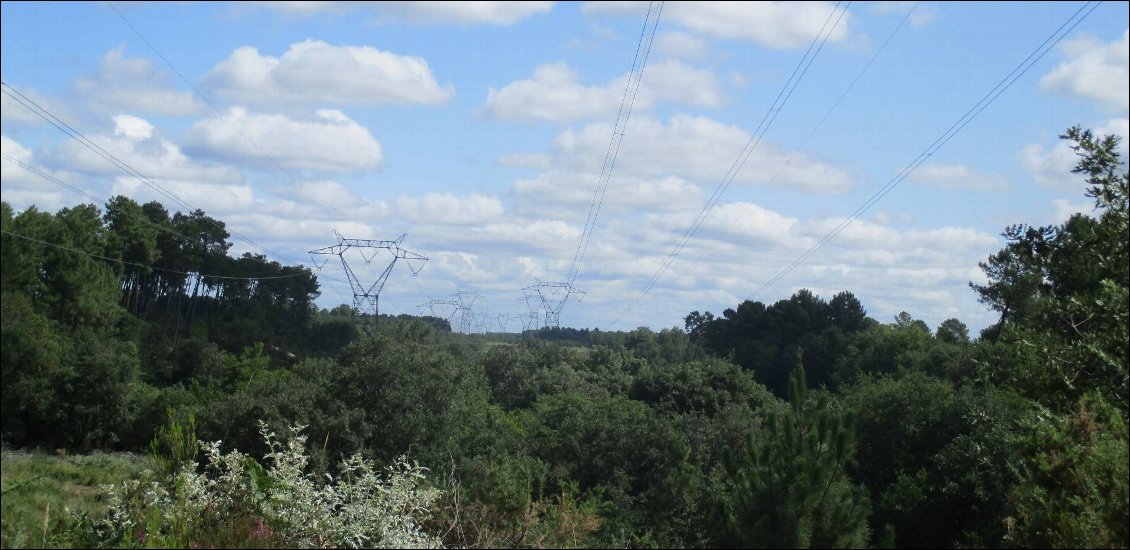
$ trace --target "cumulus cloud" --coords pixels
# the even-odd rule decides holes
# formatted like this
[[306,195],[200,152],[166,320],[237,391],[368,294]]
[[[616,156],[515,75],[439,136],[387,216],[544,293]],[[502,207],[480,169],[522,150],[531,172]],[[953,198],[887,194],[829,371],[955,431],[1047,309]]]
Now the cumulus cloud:
[[901,16],[913,9],[914,11],[910,13],[909,20],[912,27],[917,28],[923,27],[934,21],[938,16],[938,11],[936,7],[922,4],[918,2],[900,1],[884,1],[871,4],[872,10],[874,13],[882,15],[897,14]]
[[[1082,176],[1070,173],[1080,159],[1065,140],[1059,140],[1047,146],[1040,144],[1031,144],[1021,150],[1019,155],[1021,163],[1038,184],[1074,194],[1081,194],[1085,184]],[[1115,118],[1091,129],[1096,136],[1116,135],[1121,137],[1119,152],[1125,160],[1128,154],[1128,143],[1127,138],[1130,134],[1130,118]]]
[[614,85],[600,86],[586,86],[578,83],[578,74],[562,62],[536,67],[532,78],[511,83],[499,90],[490,87],[486,101],[478,113],[489,118],[508,120],[532,120],[562,122],[587,118],[602,118],[617,111],[621,102],[623,87],[618,91]]
[[[523,213],[547,215],[559,215],[563,212],[576,213],[587,210],[599,193],[601,183],[599,174],[581,174],[564,171],[551,171],[540,174],[537,178],[516,181],[513,189]],[[672,176],[656,179],[643,179],[630,176],[614,177],[607,179],[608,187],[601,201],[602,207],[627,207],[643,211],[674,211],[694,208],[703,202],[702,195],[697,187],[678,177]]]
[[268,168],[306,169],[330,172],[352,172],[376,169],[381,164],[383,154],[381,146],[368,130],[339,111],[333,110],[318,110],[314,120],[297,120],[281,115],[251,113],[241,108],[232,108],[225,116],[208,118],[196,122],[189,131],[188,139],[192,147],[206,155],[242,164]]
[[[665,20],[672,21],[691,31],[716,38],[747,41],[775,49],[806,47],[820,32],[836,5],[827,2],[671,2],[665,5],[663,15]],[[620,2],[590,2],[585,5],[585,12],[637,13],[640,8],[632,3]],[[847,38],[853,17],[849,11],[828,38],[830,42],[840,42]]]
[[721,103],[722,97],[716,82],[715,75],[710,71],[696,69],[680,61],[674,60],[666,60],[646,65],[644,70],[641,87],[641,94],[645,89],[653,93],[659,98],[685,105],[705,107],[718,107]]
[[423,1],[419,2],[390,2],[381,6],[381,15],[419,24],[428,24],[451,23],[469,25],[482,23],[503,26],[512,24],[535,15],[547,13],[552,10],[553,2],[545,1],[511,2],[487,1]]
[[503,212],[502,204],[497,198],[476,194],[465,196],[458,196],[448,193],[428,193],[421,197],[400,197],[395,201],[396,215],[413,222],[426,222],[440,224],[478,224],[496,220]]
[[[20,162],[31,165],[33,161],[33,152],[20,144],[7,136],[0,135],[0,154]],[[21,178],[21,174],[27,172],[14,163],[5,158],[3,165],[3,182],[15,181]]]
[[[697,184],[718,184],[750,141],[750,134],[738,127],[724,124],[708,118],[680,114],[672,117],[668,125],[650,117],[633,117],[627,129],[627,136],[617,159],[617,172],[646,177],[661,177],[675,175]],[[753,151],[733,181],[739,184],[771,183],[782,187],[802,190],[840,193],[850,189],[853,184],[850,175],[844,170],[803,152],[791,154],[763,140]],[[558,136],[555,146],[566,166],[599,173],[603,164],[612,125],[595,123],[578,130],[568,129]]]
[[119,112],[126,110],[136,113],[180,117],[204,113],[205,105],[195,97],[192,91],[177,91],[171,87],[172,73],[158,69],[153,61],[145,58],[127,58],[124,54],[124,46],[119,46],[103,56],[96,71],[91,75],[77,79],[72,86],[75,95],[82,98],[87,105],[101,112]]
[[495,161],[500,165],[519,168],[535,168],[544,169],[549,168],[552,161],[552,156],[544,153],[528,153],[524,154],[507,154],[499,156]]
[[982,174],[966,166],[958,165],[927,164],[919,167],[910,177],[911,181],[920,185],[935,186],[947,189],[973,191],[977,192],[990,191],[1000,192],[1009,189],[1005,178],[998,175]]
[[426,60],[419,57],[400,55],[366,46],[335,46],[316,39],[294,44],[279,58],[261,54],[256,48],[247,46],[236,49],[229,57],[217,65],[204,77],[203,85],[221,96],[251,104],[272,104],[279,101],[344,105],[383,104],[406,105],[415,104],[432,105],[446,102],[455,94],[453,85],[439,86]]
[[286,1],[280,2],[260,2],[255,4],[287,15],[298,16],[307,16],[324,14],[341,15],[355,12],[364,9],[372,10],[383,19],[421,24],[454,24],[469,25],[476,24],[509,25],[531,16],[551,11],[553,2],[543,1],[515,2],[481,1],[432,1],[382,2],[368,3],[344,1]]
[[1120,39],[1105,44],[1095,38],[1086,36],[1062,42],[1061,48],[1068,58],[1047,74],[1041,77],[1040,84],[1042,88],[1091,100],[1111,112],[1124,114],[1130,107],[1130,31],[1125,31]]
[[361,200],[348,187],[338,182],[329,180],[321,181],[303,181],[279,190],[286,195],[292,197],[305,204],[321,207],[345,208],[356,204]]
[[[46,123],[29,108],[21,104],[17,100],[10,97],[6,94],[0,94],[0,118],[5,124],[38,125]],[[11,88],[48,112],[63,120],[73,120],[74,116],[66,102],[57,101],[53,98],[46,97],[34,90],[21,86]]]
[[1093,202],[1074,202],[1062,199],[1056,199],[1051,202],[1055,212],[1054,217],[1049,223],[1054,224],[1061,224],[1076,214],[1092,215],[1095,209]]
[[[173,194],[192,207],[202,209],[212,215],[244,211],[254,205],[254,192],[251,186],[240,184],[224,184],[177,180],[165,178],[150,178],[166,192]],[[165,194],[157,191],[147,184],[135,178],[121,177],[115,179],[110,194],[127,196],[140,203],[155,201],[160,202],[170,209],[183,209],[182,205],[170,201]]]
[[765,242],[779,244],[785,244],[793,241],[792,232],[798,223],[797,219],[787,217],[752,203],[735,202],[720,205],[713,209],[701,226],[707,235],[714,233],[740,238],[743,243],[749,244],[751,240],[755,242]]
[[[37,206],[40,210],[53,211],[63,206],[64,191],[50,183],[45,179],[24,168],[21,164],[28,166],[64,181],[68,179],[65,175],[52,172],[37,164],[33,152],[7,136],[0,136],[0,153],[4,157],[0,163],[0,197],[18,211],[33,205]],[[72,201],[75,196],[69,194]]]
[[[233,183],[242,181],[242,174],[233,168],[206,162],[191,157],[183,152],[180,146],[158,134],[150,121],[131,115],[118,115],[113,117],[114,127],[110,134],[87,134],[90,140],[137,172],[149,178],[218,183]],[[42,152],[44,162],[54,167],[88,175],[116,177],[122,175],[123,171],[98,153],[73,140],[67,140]]]
[[701,59],[707,56],[710,50],[709,46],[705,40],[684,31],[667,31],[659,34],[656,38],[655,47],[658,52],[670,57],[688,59]]
[[[478,113],[493,119],[562,122],[608,118],[615,116],[624,100],[629,75],[624,75],[604,85],[584,85],[578,82],[578,74],[564,62],[538,66],[530,79],[513,82],[497,90],[490,87],[486,100]],[[696,69],[677,60],[669,60],[648,65],[644,70],[639,91],[634,100],[633,109],[648,109],[661,100],[697,106],[713,107],[721,104],[721,94],[718,90],[715,77],[710,71]]]

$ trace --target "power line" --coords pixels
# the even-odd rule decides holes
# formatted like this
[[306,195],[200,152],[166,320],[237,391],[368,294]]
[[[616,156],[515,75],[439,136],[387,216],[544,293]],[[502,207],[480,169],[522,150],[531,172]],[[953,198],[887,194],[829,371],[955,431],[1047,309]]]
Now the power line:
[[617,316],[606,328],[616,324],[627,313],[647,294],[690,240],[732,182],[783,108],[846,12],[850,2],[840,10],[841,3],[836,4],[806,52],[795,68],[755,130],[691,225],[662,263],[660,267],[637,296]]
[[[229,118],[225,116],[223,112],[181,72],[122,12],[115,7],[113,3],[108,0],[105,2],[119,17],[161,60],[165,62],[176,75],[222,119],[226,121],[240,136],[257,150],[263,152],[257,143],[252,139],[237,125]],[[335,277],[326,276],[327,279],[339,282],[348,282]],[[324,262],[320,265],[312,261],[314,268],[320,272]],[[301,260],[295,263],[302,263]],[[347,276],[351,275],[347,271]]]
[[[854,78],[825,113],[816,125],[812,128],[799,145],[795,147],[771,178],[767,179],[759,186],[749,201],[754,203],[768,187],[773,184],[798,153],[802,150],[816,133],[830,117],[860,80],[899,31],[909,19],[920,3],[916,2],[911,6],[882,43],[876,50]],[[723,231],[728,230],[735,222],[731,218],[726,224]],[[691,263],[704,259],[706,252],[702,252]]]
[[[104,204],[110,210],[110,202],[80,189],[59,179],[52,175],[12,157],[6,154],[0,154],[4,160],[7,160],[40,177],[92,200],[100,204]],[[192,242],[195,240],[169,228],[155,223],[151,220],[144,218],[137,219],[159,230],[170,234],[180,238],[187,242]]]
[[[103,205],[109,210],[113,207],[110,202],[102,198],[80,189],[54,176],[7,154],[0,154],[1,157],[40,177],[92,200]],[[182,239],[186,243],[192,243],[198,241],[173,229],[156,223],[146,217],[140,216],[135,220],[151,226],[158,230]],[[126,262],[131,265],[181,274],[187,274],[181,272]],[[335,277],[323,276],[328,279],[343,282]]]
[[[60,131],[100,156],[129,175],[137,179],[164,196],[192,211],[199,209],[180,198],[134,168],[61,120],[34,101],[30,99],[6,82],[0,81],[3,93],[28,108],[41,119],[56,127]],[[251,239],[225,227],[221,228],[218,224],[212,222],[216,227],[224,230],[261,250],[270,256],[274,256],[282,259],[280,255],[260,245]]]
[[203,279],[247,280],[263,280],[292,278],[307,275],[303,273],[288,275],[256,277],[238,277],[185,272],[136,263],[100,255],[62,245],[41,240],[5,230],[0,230],[1,233],[22,239],[57,248],[86,255],[95,258],[131,266],[180,275],[193,276]]
[[1098,7],[1099,2],[1086,2],[1046,39],[963,115],[955,122],[921,153],[836,227],[831,230],[814,245],[752,293],[746,300],[750,300],[774,284],[822,248],[924,163],[994,101],[1091,13]]
[[[598,182],[578,247],[574,256],[568,280],[569,286],[575,281],[592,235],[607,189],[636,99],[643,74],[655,37],[664,2],[660,2],[653,24],[651,18],[653,2],[649,6],[642,29],[628,79],[625,86],[619,111],[614,125]],[[650,22],[652,28],[646,49],[640,62],[640,55]],[[629,100],[629,89],[631,93]]]

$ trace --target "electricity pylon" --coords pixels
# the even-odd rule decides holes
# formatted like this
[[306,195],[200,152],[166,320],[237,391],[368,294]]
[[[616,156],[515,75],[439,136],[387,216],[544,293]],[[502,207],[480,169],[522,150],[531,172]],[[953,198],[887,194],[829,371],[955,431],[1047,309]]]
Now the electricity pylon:
[[[339,256],[353,292],[353,309],[356,314],[367,313],[371,309],[375,323],[378,318],[379,295],[388,279],[397,260],[404,259],[415,277],[423,269],[423,263],[418,268],[413,266],[412,261],[424,262],[429,259],[399,247],[408,234],[403,234],[396,240],[347,239],[335,230],[333,230],[338,239],[338,244],[310,251],[309,254],[330,255]],[[359,279],[346,261],[345,254],[349,249],[358,249],[366,264],[370,264],[382,249],[387,250],[392,254],[392,259],[376,281],[366,287]],[[372,254],[366,255],[366,250],[370,250]]]
[[560,314],[566,302],[572,294],[584,294],[584,292],[577,289],[567,282],[540,282],[536,285],[532,285],[523,289],[524,294],[529,298],[536,295],[545,311],[544,327],[560,327]]
[[[461,310],[461,306],[458,302],[450,300],[438,300],[428,297],[428,302],[416,306],[422,309],[427,308],[431,316],[444,319],[450,325],[451,319],[455,314]],[[445,308],[441,307],[448,306],[452,308],[449,313],[444,313]],[[436,306],[441,306],[440,309]]]
[[478,323],[473,313],[472,308],[475,302],[483,297],[478,292],[470,291],[459,291],[454,295],[458,303],[461,314],[461,332],[469,335],[473,331]]

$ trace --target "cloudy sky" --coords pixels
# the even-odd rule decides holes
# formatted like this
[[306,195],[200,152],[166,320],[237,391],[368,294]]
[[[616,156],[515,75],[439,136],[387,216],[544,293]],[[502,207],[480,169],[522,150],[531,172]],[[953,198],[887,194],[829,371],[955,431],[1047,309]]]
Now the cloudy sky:
[[[402,248],[430,258],[418,276],[398,262],[381,296],[381,313],[420,313],[419,304],[475,291],[477,315],[517,315],[529,312],[522,288],[569,281],[579,291],[565,303],[560,324],[608,330],[679,327],[690,310],[719,312],[748,298],[771,303],[805,287],[827,299],[843,289],[854,293],[872,316],[886,323],[904,309],[932,326],[955,316],[976,330],[996,320],[967,286],[984,280],[976,263],[1003,246],[998,232],[1011,223],[1050,224],[1091,209],[1079,179],[1070,175],[1074,156],[1056,137],[1074,123],[1105,133],[1128,134],[1128,14],[1124,3],[1033,2],[1029,3],[785,3],[489,2],[99,3],[2,2],[2,196],[19,211],[31,205],[50,211],[91,200],[23,168],[16,160],[103,200],[120,194],[183,211],[188,204],[228,223],[237,252],[252,251],[286,263],[313,266],[309,251],[337,243],[334,230],[352,239],[395,239],[406,233]],[[351,302],[352,292],[335,257],[319,271],[323,308]],[[32,113],[36,105],[131,167],[132,176]],[[373,281],[389,260],[385,251],[368,263],[359,254],[345,256],[363,281]],[[561,298],[559,286],[543,285],[549,300]]]

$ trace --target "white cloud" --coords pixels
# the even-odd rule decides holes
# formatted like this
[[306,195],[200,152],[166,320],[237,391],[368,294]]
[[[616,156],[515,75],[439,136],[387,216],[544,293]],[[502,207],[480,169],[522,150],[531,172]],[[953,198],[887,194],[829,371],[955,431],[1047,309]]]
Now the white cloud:
[[[150,178],[159,186],[195,208],[199,208],[214,216],[221,214],[246,211],[254,205],[254,193],[252,187],[247,185],[229,185],[194,181],[172,180],[164,178]],[[140,203],[151,201],[159,201],[171,210],[180,210],[184,207],[177,203],[173,203],[163,194],[158,192],[136,178],[120,177],[115,179],[111,194],[127,196]]]
[[[20,166],[17,162],[42,170],[44,169],[36,165],[32,152],[7,136],[0,136],[0,152],[4,157],[0,162],[0,197],[18,211],[33,205],[37,206],[40,210],[53,211],[62,205],[63,194],[60,189],[51,184],[46,180]],[[15,162],[8,160],[13,158]]]
[[798,222],[798,219],[786,217],[752,203],[735,202],[722,204],[713,209],[701,226],[708,234],[715,232],[741,238],[743,243],[749,243],[751,239],[761,242],[780,244],[796,242],[791,233]]
[[504,2],[494,1],[465,1],[454,1],[389,2],[381,5],[381,14],[415,23],[433,24],[438,23],[453,23],[467,25],[483,23],[502,26],[512,24],[532,16],[550,12],[554,2],[544,1]]
[[979,192],[984,191],[1005,191],[1009,188],[1006,179],[998,175],[983,174],[962,165],[950,165],[929,164],[921,166],[911,174],[910,179],[916,184],[941,187],[947,189],[962,190]]
[[[24,106],[5,93],[0,95],[0,119],[6,124],[13,123],[31,125],[47,124],[29,108]],[[73,120],[74,118],[67,103],[58,101],[44,96],[34,90],[20,86],[13,89],[44,110],[63,120]]]
[[936,7],[929,5],[924,5],[919,2],[901,1],[886,1],[871,3],[872,11],[877,14],[884,15],[897,14],[901,16],[905,14],[912,9],[915,10],[910,14],[909,21],[912,27],[917,28],[921,28],[934,21],[938,16],[938,11]]
[[655,45],[656,51],[670,57],[686,59],[701,59],[707,56],[710,51],[709,46],[705,40],[684,31],[667,31],[659,34],[656,38]]
[[280,191],[306,204],[322,207],[328,207],[345,208],[357,204],[360,200],[347,186],[335,181],[325,180],[323,181],[308,181],[300,182],[282,189]]
[[1041,87],[1094,101],[1110,112],[1125,113],[1130,107],[1130,31],[1125,31],[1120,39],[1106,44],[1094,38],[1085,36],[1072,40],[1062,42],[1061,47],[1068,58],[1039,80]]
[[[577,73],[563,62],[538,66],[530,79],[513,82],[498,90],[490,88],[486,99],[478,113],[493,119],[562,122],[611,118],[618,112],[625,97],[628,75],[623,75],[605,85],[584,85],[579,83]],[[696,69],[675,59],[645,66],[638,94],[634,98],[633,109],[648,109],[663,100],[698,106],[718,106],[721,102],[721,94],[718,90],[715,77],[710,71]]]
[[426,222],[438,224],[482,224],[499,218],[504,211],[501,203],[497,198],[476,194],[465,196],[458,196],[447,193],[428,193],[421,197],[400,197],[395,202],[395,214],[399,217],[415,222]]
[[489,118],[508,120],[535,120],[561,122],[589,118],[602,118],[616,112],[621,102],[623,88],[618,92],[615,85],[601,86],[585,86],[577,83],[577,73],[563,63],[537,66],[531,79],[514,82],[498,90],[490,87],[486,101],[478,113]]
[[204,85],[221,96],[252,104],[271,104],[281,101],[346,105],[373,104],[414,104],[433,105],[448,101],[455,94],[453,85],[439,86],[424,58],[398,55],[366,46],[335,46],[315,40],[292,44],[281,58],[262,55],[256,48],[249,46],[238,48],[226,59],[214,67],[204,78]]
[[171,87],[172,73],[156,68],[154,61],[144,58],[127,58],[124,54],[124,46],[119,46],[104,55],[94,75],[77,79],[73,85],[73,92],[88,106],[102,112],[119,112],[126,110],[137,113],[180,117],[199,114],[205,110],[205,105],[195,97],[192,91],[178,92]]
[[223,117],[213,117],[195,122],[189,133],[189,142],[195,148],[215,157],[266,168],[307,169],[331,172],[352,172],[376,169],[382,161],[382,148],[368,130],[339,111],[333,110],[318,110],[315,120],[294,120],[283,115],[255,114],[240,108],[233,108]]
[[[649,117],[633,117],[626,130],[626,136],[616,162],[616,173],[651,178],[675,175],[700,185],[716,185],[725,177],[739,155],[750,141],[750,135],[739,127],[726,125],[708,118],[680,114],[672,117],[668,125]],[[772,183],[777,186],[801,190],[839,193],[850,189],[853,184],[846,171],[805,153],[790,154],[763,140],[753,151],[733,181],[739,184]],[[565,166],[599,174],[603,165],[612,125],[595,123],[578,130],[569,129],[557,137],[555,144]]]
[[[21,162],[31,164],[33,154],[31,151],[7,136],[0,135],[0,153]],[[14,177],[15,171],[19,167],[15,164],[5,159],[4,170],[4,180],[6,181]],[[10,168],[13,172],[8,172]]]
[[[566,171],[547,171],[535,178],[516,181],[513,188],[521,211],[531,215],[577,214],[586,211],[598,197],[600,178],[599,174],[582,174]],[[608,186],[601,203],[603,208],[627,207],[639,211],[677,211],[695,207],[703,202],[700,190],[682,178],[671,176],[658,179],[645,179],[629,176],[613,176],[607,179]]]
[[[185,154],[178,145],[154,132],[156,128],[147,120],[129,115],[113,116],[114,128],[111,135],[87,134],[87,138],[137,172],[148,178],[217,183],[234,183],[242,180],[242,174],[231,167],[202,162]],[[117,177],[122,175],[124,171],[98,153],[73,140],[66,140],[43,152],[42,156],[45,163],[52,166],[89,175]]]
[[1093,202],[1073,202],[1062,199],[1056,199],[1051,202],[1055,210],[1054,219],[1048,222],[1054,224],[1060,224],[1068,220],[1069,218],[1078,213],[1090,216],[1095,211]]
[[[819,35],[835,5],[828,2],[700,2],[669,2],[665,4],[663,17],[695,32],[717,38],[747,41],[777,49],[804,47]],[[637,2],[588,2],[583,10],[590,13],[636,13],[641,11]],[[849,11],[830,35],[829,42],[839,42],[847,38],[853,17]]]
[[699,70],[677,60],[667,60],[647,65],[644,69],[641,87],[641,94],[645,88],[660,98],[690,106],[715,107],[721,105],[721,97],[714,74],[707,70]]
[[263,7],[289,15],[308,16],[319,14],[342,15],[355,12],[365,7],[375,10],[382,18],[419,24],[454,24],[469,25],[482,23],[502,26],[512,24],[529,17],[551,11],[553,2],[542,1],[509,2],[487,1],[420,1],[388,2],[305,1],[255,3]]
[[[1030,144],[1019,153],[1020,161],[1036,182],[1044,186],[1081,196],[1085,188],[1084,177],[1078,174],[1072,174],[1071,170],[1075,167],[1079,159],[1077,155],[1070,147],[1067,141],[1059,140],[1049,146],[1038,144]],[[1130,118],[1115,118],[1091,129],[1096,136],[1116,135],[1121,137],[1119,151],[1123,159],[1127,159],[1129,145],[1127,139],[1130,134]]]
[[544,169],[549,168],[552,161],[551,155],[540,153],[527,153],[525,154],[508,154],[499,156],[496,160],[498,164],[505,166],[520,168],[533,168]]
[[131,115],[118,115],[111,118],[115,124],[114,134],[124,136],[129,139],[138,140],[151,138],[155,126],[145,120]]

